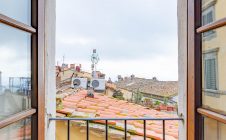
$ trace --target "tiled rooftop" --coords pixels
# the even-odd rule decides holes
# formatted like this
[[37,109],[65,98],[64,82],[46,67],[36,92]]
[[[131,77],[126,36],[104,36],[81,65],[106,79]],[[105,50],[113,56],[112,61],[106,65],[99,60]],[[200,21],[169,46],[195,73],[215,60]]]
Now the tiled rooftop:
[[[60,117],[68,116],[69,117],[82,117],[91,118],[95,117],[104,118],[124,118],[122,117],[131,118],[141,118],[145,117],[160,118],[171,118],[176,117],[176,115],[170,114],[163,112],[157,111],[153,109],[149,109],[145,107],[132,103],[126,102],[128,101],[114,99],[98,93],[94,93],[94,98],[86,97],[88,91],[82,90],[74,94],[67,95],[62,97],[62,101],[63,109],[57,110],[57,116]],[[162,121],[147,121],[147,138],[153,138],[157,140],[161,140],[163,131],[162,125]],[[128,121],[128,131],[132,139],[137,138],[143,135],[143,121]],[[178,121],[166,121],[166,140],[178,140]],[[123,130],[124,125],[122,121],[109,121],[109,125],[110,125],[116,130]],[[99,124],[105,124],[105,121],[96,121],[92,123]]]
[[139,91],[144,93],[161,96],[164,97],[169,97],[174,96],[178,94],[178,82],[176,81],[158,81],[157,79],[153,80],[154,79],[148,79],[140,78],[134,77],[136,78],[126,78],[122,80],[118,81],[115,83],[117,87],[118,88],[122,88],[131,91],[135,90],[135,91],[139,89]]

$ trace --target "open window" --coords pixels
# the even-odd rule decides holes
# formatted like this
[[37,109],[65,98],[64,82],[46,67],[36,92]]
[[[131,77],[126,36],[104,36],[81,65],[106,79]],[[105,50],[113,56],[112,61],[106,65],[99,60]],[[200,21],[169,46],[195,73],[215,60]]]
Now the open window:
[[[188,78],[188,91],[187,95],[188,99],[188,115],[187,138],[190,140],[223,140],[226,136],[224,132],[226,131],[226,106],[225,102],[226,96],[226,89],[225,80],[226,70],[225,63],[226,49],[225,45],[226,43],[225,39],[226,27],[226,14],[224,6],[226,1],[222,0],[188,0],[188,9],[191,13],[188,13]],[[207,39],[207,36],[212,36],[211,39]],[[211,35],[215,34],[214,37]]]
[[44,139],[44,105],[44,74],[43,70],[44,66],[44,28],[44,0],[23,0],[19,1],[15,0],[9,1],[0,1],[0,50],[1,54],[0,59],[0,136],[2,140],[33,139],[31,140]]

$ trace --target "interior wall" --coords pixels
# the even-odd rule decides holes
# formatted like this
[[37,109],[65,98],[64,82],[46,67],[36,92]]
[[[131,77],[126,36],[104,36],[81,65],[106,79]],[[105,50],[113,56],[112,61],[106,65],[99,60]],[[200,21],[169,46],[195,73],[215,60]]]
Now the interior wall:
[[56,89],[55,63],[55,38],[56,18],[56,0],[45,0],[45,52],[46,50],[45,59],[45,80],[46,102],[45,100],[46,108],[45,110],[46,114],[46,125],[45,123],[46,133],[46,140],[55,140],[55,121],[48,122],[50,117],[55,117],[56,115]]
[[187,0],[178,0],[178,43],[178,59],[179,71],[178,69],[179,75],[179,97],[178,110],[178,114],[179,116],[184,118],[184,121],[179,123],[179,139],[182,140],[186,140],[187,138],[187,121],[186,123],[187,117],[186,119],[187,115]]

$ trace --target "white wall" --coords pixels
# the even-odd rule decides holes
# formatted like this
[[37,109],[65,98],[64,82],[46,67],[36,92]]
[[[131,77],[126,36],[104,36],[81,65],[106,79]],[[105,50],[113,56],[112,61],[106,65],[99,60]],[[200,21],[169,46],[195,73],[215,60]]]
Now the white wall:
[[55,37],[56,17],[56,1],[54,0],[45,0],[45,47],[46,51],[45,58],[45,81],[46,101],[46,128],[46,133],[45,131],[46,136],[45,140],[55,140],[55,121],[49,122],[49,117],[55,117],[56,113],[56,92],[55,66]]
[[179,116],[183,117],[184,118],[184,122],[181,122],[179,126],[179,139],[181,140],[185,140],[187,139],[186,134],[187,136],[187,132],[186,129],[187,125],[186,119],[187,121],[186,115],[187,117],[187,0],[178,0],[178,40],[179,40],[178,44],[179,48],[178,47],[179,56],[178,60],[179,64],[179,97],[178,110]]

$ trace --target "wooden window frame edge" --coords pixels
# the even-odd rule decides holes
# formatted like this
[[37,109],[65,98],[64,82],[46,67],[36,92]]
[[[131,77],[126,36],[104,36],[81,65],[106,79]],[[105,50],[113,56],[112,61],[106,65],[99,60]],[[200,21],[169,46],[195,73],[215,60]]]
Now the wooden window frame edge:
[[11,116],[7,119],[0,121],[0,128],[3,128],[7,126],[25,118],[31,116],[31,139],[34,140],[44,140],[45,138],[45,123],[46,125],[45,118],[45,0],[32,0],[31,3],[31,26],[29,26],[25,24],[4,15],[0,14],[0,23],[19,29],[26,32],[32,33],[31,38],[31,55],[32,53],[31,61],[32,65],[31,66],[32,75],[31,76],[32,85],[31,104],[32,109],[26,110],[19,113]]
[[31,98],[32,102],[32,108],[37,108],[37,110],[36,114],[32,116],[32,132],[31,134],[32,140],[44,140],[45,138],[45,123],[46,125],[45,118],[45,25],[45,0],[32,0],[31,4],[32,8],[31,25],[38,31],[34,34],[32,34],[32,44],[31,42],[32,50],[32,64],[33,62],[32,69],[33,74],[32,77],[32,85],[37,85],[32,87],[33,93]]
[[203,138],[203,117],[197,112],[197,108],[201,106],[202,105],[202,101],[201,86],[202,88],[201,80],[202,76],[201,71],[202,73],[201,61],[202,57],[201,42],[202,41],[201,34],[196,33],[196,29],[201,26],[201,0],[187,0],[187,32],[187,53],[188,51],[187,58],[187,110],[187,140],[202,140]]
[[201,33],[209,31],[215,29],[222,27],[226,25],[226,18],[223,18],[207,25],[203,26],[200,27],[196,29],[197,33]]
[[200,113],[202,115],[207,117],[218,121],[222,123],[226,124],[226,116],[213,111],[206,109],[202,108],[198,108],[197,110],[199,114]]
[[45,0],[38,0],[38,5],[37,3],[38,9],[38,25],[37,30],[38,30],[37,34],[38,40],[37,39],[38,49],[38,88],[38,99],[37,97],[38,103],[38,140],[44,140],[45,138],[45,129],[46,124],[45,119]]
[[0,14],[0,23],[3,23],[9,26],[11,26],[18,29],[22,30],[26,32],[32,33],[36,33],[36,29],[30,26],[18,21],[6,16],[2,14]]
[[5,119],[0,121],[0,129],[1,129],[7,126],[19,121],[28,117],[31,116],[36,113],[36,109],[30,109],[23,111],[16,114],[14,114],[10,116],[9,116]]

